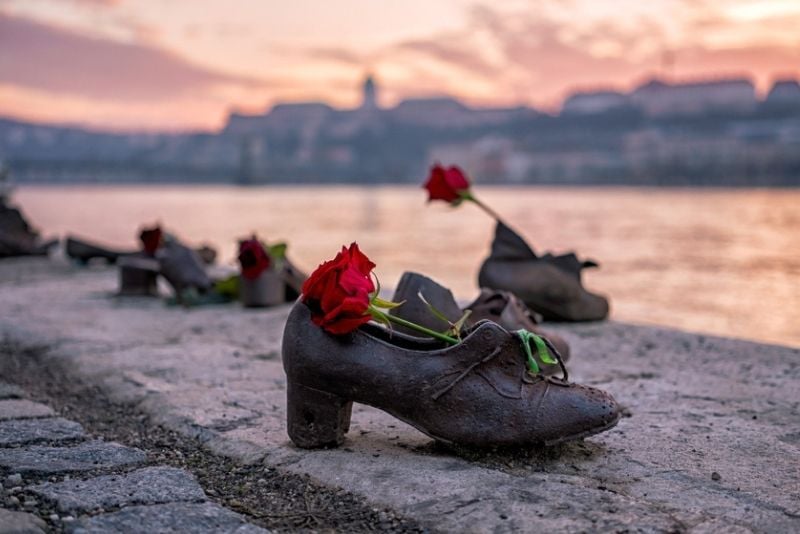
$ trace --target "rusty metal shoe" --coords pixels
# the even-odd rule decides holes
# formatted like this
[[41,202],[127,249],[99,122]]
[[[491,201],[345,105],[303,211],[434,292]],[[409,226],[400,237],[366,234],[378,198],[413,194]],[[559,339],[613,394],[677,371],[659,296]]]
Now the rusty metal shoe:
[[132,255],[137,252],[133,250],[125,251],[112,249],[89,241],[72,236],[67,236],[65,244],[65,250],[67,257],[84,265],[95,259],[103,260],[109,264],[115,264],[119,258]]
[[313,448],[340,445],[349,428],[352,403],[357,402],[383,410],[439,441],[477,447],[550,445],[591,435],[610,429],[620,418],[619,406],[610,395],[600,390],[571,383],[566,380],[530,374],[526,365],[526,354],[521,337],[489,321],[479,323],[455,346],[445,346],[438,342],[409,337],[373,324],[367,324],[344,336],[331,335],[312,323],[310,309],[298,300],[290,314],[284,331],[282,349],[283,366],[287,376],[287,421],[289,438],[300,448]]
[[504,224],[498,221],[490,255],[481,266],[478,278],[480,287],[508,291],[520,298],[527,306],[547,320],[566,321],[589,321],[606,319],[610,305],[605,297],[588,291],[581,285],[581,270],[598,265],[593,261],[579,261],[574,254],[555,256],[549,254],[538,257],[524,240]]
[[212,286],[212,282],[205,269],[202,261],[195,251],[175,240],[167,240],[164,245],[156,253],[161,275],[167,280],[174,290],[178,302],[183,303],[186,291],[195,291],[202,294],[210,290]]
[[[437,331],[446,331],[451,324],[456,323],[466,310],[471,311],[465,326],[470,327],[482,320],[493,321],[509,331],[524,329],[547,338],[555,347],[563,361],[568,361],[570,354],[569,345],[562,337],[542,330],[537,326],[538,318],[529,310],[525,304],[508,292],[497,291],[484,289],[476,300],[463,310],[459,307],[451,291],[428,277],[414,272],[405,272],[399,281],[392,300],[404,304],[389,311],[393,315]],[[535,355],[536,362],[545,374],[552,374],[559,371],[559,367],[542,361]],[[448,322],[430,312],[429,303],[448,320]],[[414,331],[400,326],[393,326],[404,333],[414,336]],[[418,297],[422,294],[425,301]]]

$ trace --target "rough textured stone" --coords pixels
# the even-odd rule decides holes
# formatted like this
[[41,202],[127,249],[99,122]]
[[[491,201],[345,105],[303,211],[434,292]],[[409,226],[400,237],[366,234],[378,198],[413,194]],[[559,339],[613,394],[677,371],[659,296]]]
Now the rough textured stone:
[[41,534],[45,532],[46,525],[44,521],[32,514],[23,512],[16,512],[0,509],[0,534]]
[[81,520],[67,531],[76,534],[148,534],[156,532],[163,534],[182,534],[188,532],[195,534],[262,534],[268,531],[247,523],[242,516],[213,503],[194,504],[182,503],[171,503],[158,505],[129,507],[117,512],[95,516]]
[[7,399],[5,400],[0,400],[0,421],[12,419],[46,417],[50,417],[55,415],[54,411],[49,407],[43,404],[23,399]]
[[79,513],[102,508],[107,509],[125,506],[177,502],[199,502],[205,499],[204,493],[194,477],[189,472],[169,467],[149,467],[126,474],[101,476],[83,480],[72,480],[56,483],[46,483],[27,488],[27,490],[56,504],[60,512]]
[[249,461],[260,457],[277,469],[314,476],[315,480],[362,495],[377,507],[389,507],[443,531],[568,531],[629,530],[727,531],[735,528],[762,531],[800,531],[800,431],[800,350],[616,322],[548,326],[570,342],[574,356],[569,366],[572,380],[609,390],[629,413],[615,429],[580,442],[543,450],[490,453],[445,449],[412,428],[375,409],[355,405],[351,430],[343,447],[335,450],[301,451],[289,444],[285,431],[285,381],[280,361],[280,339],[288,307],[255,311],[232,306],[189,310],[166,308],[159,302],[123,302],[98,296],[116,289],[116,272],[95,271],[5,286],[2,305],[15,313],[0,313],[0,338],[25,349],[58,343],[56,348],[39,357],[49,361],[61,359],[75,375],[102,387],[115,399],[137,403],[152,419],[170,428],[203,438],[215,450]]
[[0,381],[0,400],[5,399],[15,399],[23,397],[23,391],[18,386],[6,382]]
[[0,421],[0,447],[29,444],[42,441],[55,442],[80,439],[85,437],[84,429],[79,423],[61,418],[47,418],[45,419],[19,419],[4,421]]
[[49,474],[106,469],[139,464],[145,461],[146,456],[143,451],[118,444],[99,441],[90,441],[71,447],[30,446],[25,448],[13,449],[0,449],[0,467],[10,471],[23,474]]

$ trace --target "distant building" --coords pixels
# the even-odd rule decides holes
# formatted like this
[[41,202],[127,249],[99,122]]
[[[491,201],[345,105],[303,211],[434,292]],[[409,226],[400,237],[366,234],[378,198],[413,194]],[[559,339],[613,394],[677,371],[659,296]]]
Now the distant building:
[[431,125],[448,125],[461,123],[464,115],[469,111],[461,102],[451,97],[431,97],[429,98],[412,98],[401,101],[391,112],[392,116],[400,122]]
[[790,79],[776,81],[767,96],[766,103],[769,104],[783,106],[800,106],[800,83],[796,80]]
[[377,98],[377,86],[372,76],[368,75],[364,81],[363,90],[363,97],[361,107],[362,110],[370,111],[378,109]]
[[711,112],[718,112],[738,114],[751,112],[756,108],[757,103],[754,86],[750,80],[740,78],[736,79],[720,80],[678,84],[670,84],[654,79],[631,92],[631,100],[634,105],[642,110],[645,115],[652,117],[672,115],[696,115]]
[[567,114],[581,115],[596,114],[616,110],[629,104],[629,99],[627,95],[619,92],[604,90],[606,91],[582,92],[577,92],[570,95],[565,101],[562,107],[562,113]]

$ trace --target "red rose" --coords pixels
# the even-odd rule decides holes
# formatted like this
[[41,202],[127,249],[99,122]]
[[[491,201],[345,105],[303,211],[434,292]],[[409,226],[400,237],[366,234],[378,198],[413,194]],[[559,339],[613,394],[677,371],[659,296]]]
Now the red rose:
[[157,225],[157,226],[150,228],[145,228],[141,230],[139,237],[142,243],[143,247],[145,253],[151,256],[154,256],[158,248],[161,246],[163,234],[161,227]]
[[370,305],[370,294],[376,290],[370,274],[375,265],[369,258],[360,251],[357,243],[352,243],[349,248],[343,247],[334,259],[321,264],[304,283],[302,289],[302,300],[311,310],[313,323],[333,334],[345,334],[351,332],[372,318],[367,312]]
[[427,190],[429,194],[429,201],[436,200],[442,200],[451,203],[456,203],[464,199],[464,193],[469,193],[470,183],[460,168],[453,166],[446,169],[437,163],[431,169],[429,177],[424,186]]
[[255,279],[264,271],[270,267],[271,263],[271,259],[261,243],[257,238],[254,237],[248,240],[241,240],[239,243],[239,252],[238,259],[240,263],[242,276],[251,280]]

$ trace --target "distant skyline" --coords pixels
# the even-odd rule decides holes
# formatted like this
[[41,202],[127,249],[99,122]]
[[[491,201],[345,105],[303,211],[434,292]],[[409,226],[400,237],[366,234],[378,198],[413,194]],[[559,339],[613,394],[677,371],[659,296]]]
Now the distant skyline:
[[594,2],[590,0],[502,1],[481,4],[471,0],[358,0],[277,2],[273,0],[172,0],[0,0],[0,115],[34,121],[77,124],[115,130],[176,130],[220,128],[229,111],[262,112],[276,102],[322,100],[339,107],[356,107],[361,97],[361,80],[371,71],[379,82],[379,104],[389,107],[403,98],[449,94],[473,106],[505,106],[523,104],[554,112],[568,92],[598,88],[626,90],[652,76],[681,80],[748,76],[762,94],[775,78],[800,77],[800,2],[793,0],[753,1],[671,0]]

